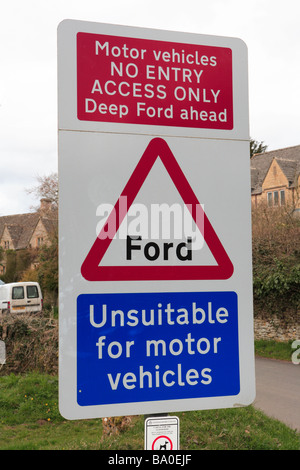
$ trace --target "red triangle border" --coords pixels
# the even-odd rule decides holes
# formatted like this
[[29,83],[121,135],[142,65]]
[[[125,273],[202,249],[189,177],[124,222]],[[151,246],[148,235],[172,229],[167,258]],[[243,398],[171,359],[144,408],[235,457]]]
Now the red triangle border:
[[[101,266],[100,264],[113,238],[103,238],[97,237],[81,267],[81,274],[87,281],[134,281],[187,280],[223,280],[231,277],[234,270],[233,265],[224,248],[201,206],[203,213],[203,225],[205,229],[203,234],[202,228],[198,226],[207,244],[218,265],[196,266],[161,266],[156,265],[150,266]],[[161,138],[153,138],[150,142],[127,183],[110,216],[117,217],[116,233],[126,214],[120,214],[120,197],[127,196],[127,210],[129,209],[148,175],[157,158],[160,158],[185,204],[193,207],[199,203],[192,189],[173,154],[165,140]]]

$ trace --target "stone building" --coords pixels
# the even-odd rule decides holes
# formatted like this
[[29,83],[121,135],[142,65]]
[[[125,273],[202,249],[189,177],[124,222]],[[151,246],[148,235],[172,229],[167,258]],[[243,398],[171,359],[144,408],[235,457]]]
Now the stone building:
[[270,207],[289,205],[296,213],[300,215],[300,145],[253,155],[251,158],[251,192],[252,206],[257,207],[262,202],[266,204]]
[[[0,216],[0,246],[4,251],[9,250],[21,250],[40,247],[41,245],[50,243],[51,236],[57,229],[57,210],[54,210],[49,199],[43,198],[38,211],[30,213],[4,216]],[[4,255],[3,258],[0,262],[0,275],[5,274],[6,268],[6,258]]]

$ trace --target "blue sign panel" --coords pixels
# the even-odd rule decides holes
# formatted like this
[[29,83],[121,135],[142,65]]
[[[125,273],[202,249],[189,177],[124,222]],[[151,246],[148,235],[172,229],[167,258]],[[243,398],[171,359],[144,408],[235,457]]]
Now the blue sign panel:
[[240,391],[237,294],[233,292],[170,292],[168,293],[152,293],[82,294],[77,297],[77,403],[82,406],[206,397],[237,395]]

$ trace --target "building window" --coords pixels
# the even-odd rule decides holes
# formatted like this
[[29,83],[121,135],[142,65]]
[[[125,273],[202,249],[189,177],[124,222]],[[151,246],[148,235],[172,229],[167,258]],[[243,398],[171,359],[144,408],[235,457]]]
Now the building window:
[[7,250],[9,249],[9,241],[4,241],[4,249]]
[[267,192],[267,203],[269,207],[277,206],[282,205],[280,206],[285,205],[285,190],[281,190],[279,191]]
[[41,246],[43,243],[43,237],[38,237],[37,242],[37,246]]
[[268,192],[267,195],[267,199],[268,205],[270,208],[273,204],[272,197],[272,192]]

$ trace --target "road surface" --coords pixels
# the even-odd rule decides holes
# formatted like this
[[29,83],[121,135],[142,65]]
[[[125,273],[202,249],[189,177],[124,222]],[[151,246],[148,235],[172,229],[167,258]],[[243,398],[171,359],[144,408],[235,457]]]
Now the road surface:
[[300,364],[296,365],[291,362],[280,361],[276,360],[261,358],[256,358],[255,362],[256,370],[256,398],[254,402],[254,406],[262,411],[267,415],[277,419],[281,421],[293,429],[300,431]]

